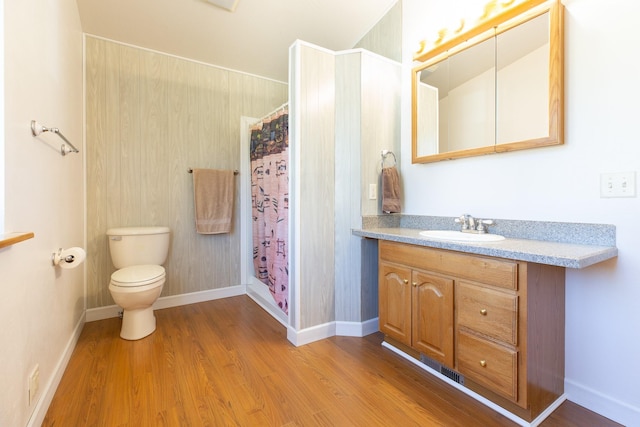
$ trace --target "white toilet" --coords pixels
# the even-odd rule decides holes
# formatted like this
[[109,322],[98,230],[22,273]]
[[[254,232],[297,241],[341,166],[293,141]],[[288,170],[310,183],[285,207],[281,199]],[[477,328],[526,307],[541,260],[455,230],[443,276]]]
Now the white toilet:
[[109,289],[114,300],[123,310],[123,319],[120,337],[129,340],[138,340],[151,334],[156,328],[156,319],[154,315],[152,305],[159,297],[165,282],[165,270],[163,266],[168,254],[170,238],[170,229],[166,227],[124,227],[109,229],[107,233],[112,263],[118,270],[112,274]]

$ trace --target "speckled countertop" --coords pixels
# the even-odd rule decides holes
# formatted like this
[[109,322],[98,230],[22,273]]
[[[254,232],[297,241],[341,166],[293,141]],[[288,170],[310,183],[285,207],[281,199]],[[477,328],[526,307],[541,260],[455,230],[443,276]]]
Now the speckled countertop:
[[[579,269],[616,257],[618,252],[615,242],[615,225],[519,221],[509,220],[496,220],[496,225],[491,228],[490,233],[506,236],[505,241],[477,243],[448,241],[427,238],[420,235],[420,231],[430,229],[457,229],[452,218],[393,215],[379,217],[373,216],[363,218],[363,228],[352,231],[354,235],[373,239],[393,241],[462,252]],[[538,240],[532,236],[541,236]]]

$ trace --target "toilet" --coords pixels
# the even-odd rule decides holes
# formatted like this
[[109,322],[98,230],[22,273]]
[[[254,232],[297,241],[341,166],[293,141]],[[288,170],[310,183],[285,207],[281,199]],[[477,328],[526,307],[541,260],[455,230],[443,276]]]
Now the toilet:
[[170,229],[166,227],[123,227],[109,229],[107,233],[111,258],[114,267],[119,269],[112,274],[109,289],[115,303],[123,309],[123,317],[120,337],[127,340],[136,340],[146,337],[156,330],[156,320],[152,306],[159,297],[165,282],[165,270],[163,266],[168,254],[170,238]]

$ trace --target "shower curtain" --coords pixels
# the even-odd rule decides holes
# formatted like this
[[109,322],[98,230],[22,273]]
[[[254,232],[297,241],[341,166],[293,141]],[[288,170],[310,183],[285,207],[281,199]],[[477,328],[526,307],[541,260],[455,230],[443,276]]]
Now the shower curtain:
[[250,154],[251,158],[251,183],[253,240],[253,261],[256,277],[268,287],[278,307],[288,314],[288,201],[288,109],[282,108],[275,113],[267,117],[259,124],[251,128]]

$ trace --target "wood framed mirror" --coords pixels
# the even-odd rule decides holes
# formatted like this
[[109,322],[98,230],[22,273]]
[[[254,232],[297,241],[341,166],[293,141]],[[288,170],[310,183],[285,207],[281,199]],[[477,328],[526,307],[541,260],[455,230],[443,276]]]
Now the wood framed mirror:
[[426,163],[473,156],[563,144],[564,82],[564,43],[563,30],[564,10],[560,0],[526,0],[514,6],[485,18],[479,24],[424,52],[417,53],[413,59],[422,62],[412,70],[412,163]]

